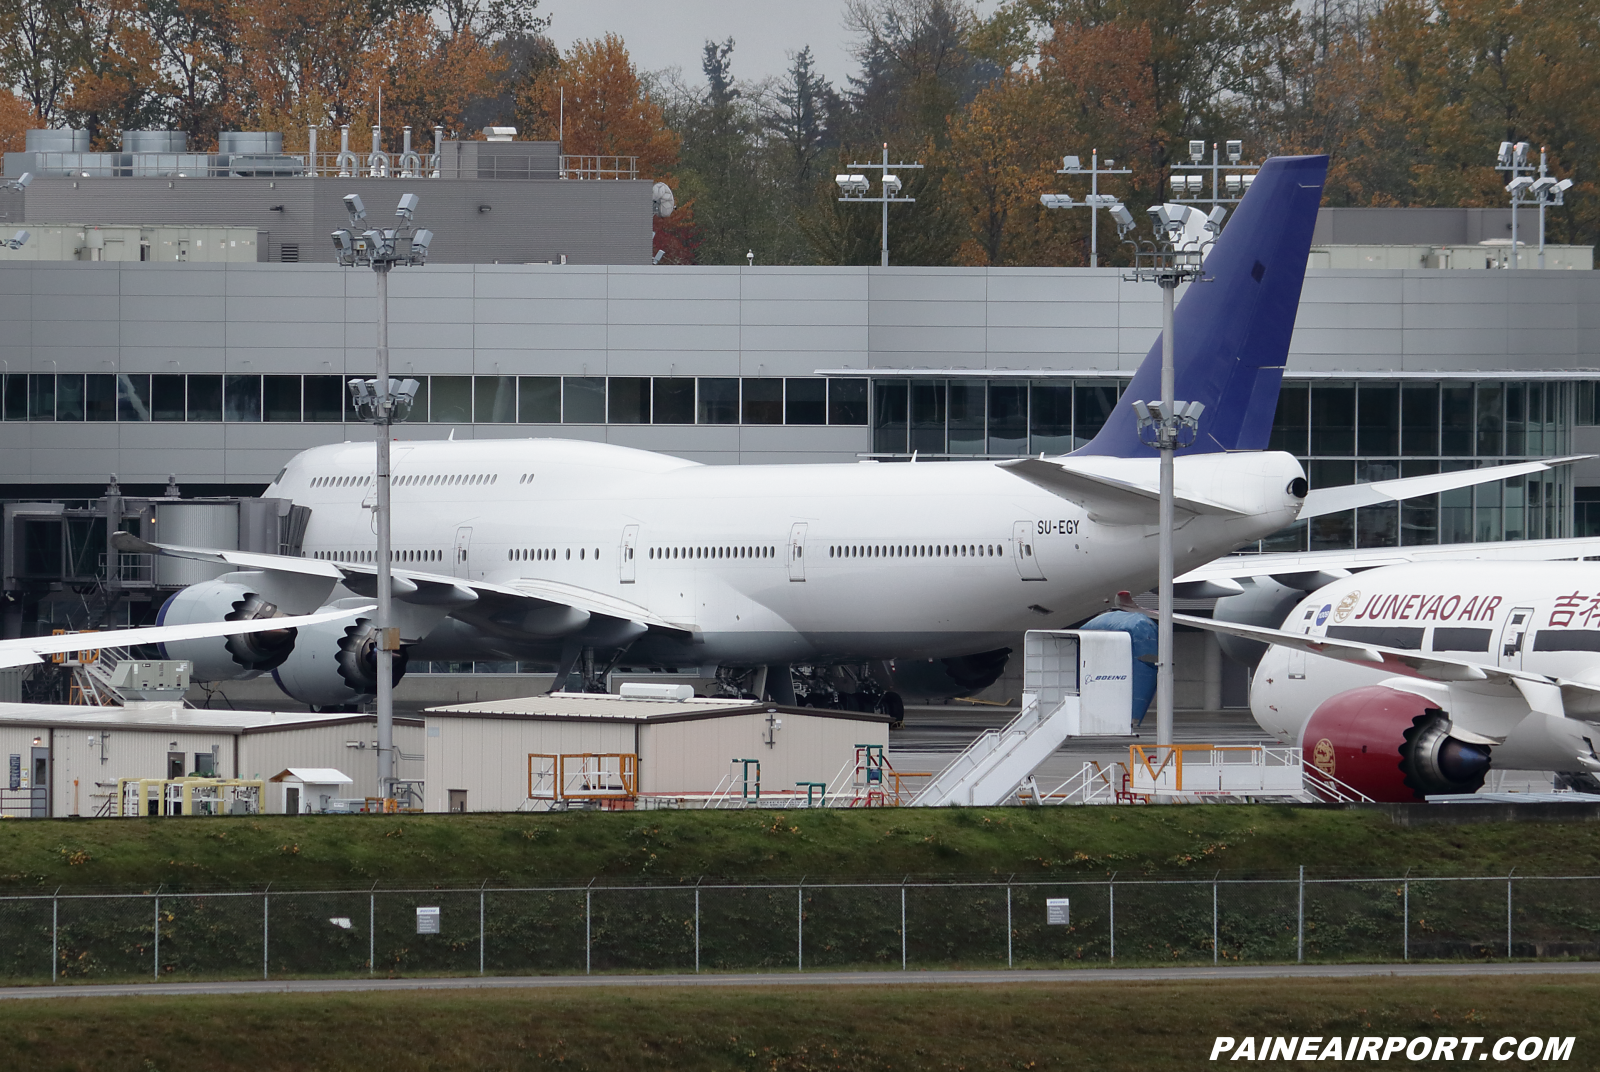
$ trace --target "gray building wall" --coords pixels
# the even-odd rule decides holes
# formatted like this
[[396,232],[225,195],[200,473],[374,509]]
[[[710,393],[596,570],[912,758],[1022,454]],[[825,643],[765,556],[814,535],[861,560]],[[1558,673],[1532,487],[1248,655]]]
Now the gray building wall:
[[429,259],[438,264],[569,262],[573,264],[648,264],[652,255],[651,182],[640,180],[578,180],[502,178],[379,179],[301,178],[39,178],[22,194],[0,195],[1,220],[35,223],[154,224],[222,224],[251,227],[265,233],[266,260],[334,263],[330,232],[348,224],[342,197],[359,193],[367,207],[371,227],[394,226],[394,207],[403,193],[413,192],[422,199],[415,222],[436,232]]
[[[1447,208],[1417,207],[1395,208],[1325,207],[1320,209],[1313,236],[1313,245],[1451,245],[1474,244],[1489,240],[1510,240],[1512,225],[1510,208]],[[1518,214],[1519,242],[1537,242],[1538,209],[1524,209]]]
[[[1157,288],[1124,281],[1118,269],[726,268],[438,264],[392,273],[392,366],[397,374],[805,377],[822,370],[1133,371],[1159,333],[1160,306]],[[0,369],[7,373],[275,373],[361,375],[373,367],[373,273],[321,265],[36,263],[0,265]],[[1492,371],[1597,378],[1600,274],[1353,270],[1309,272],[1291,352],[1291,375],[1378,377]],[[371,435],[365,426],[336,424],[110,423],[0,421],[8,484],[98,482],[114,471],[126,482],[265,483],[293,453],[312,445]],[[873,448],[866,426],[438,425],[407,426],[400,435],[413,438],[559,436],[599,439],[720,463],[850,459]],[[1600,484],[1600,474],[1577,473],[1576,484]]]

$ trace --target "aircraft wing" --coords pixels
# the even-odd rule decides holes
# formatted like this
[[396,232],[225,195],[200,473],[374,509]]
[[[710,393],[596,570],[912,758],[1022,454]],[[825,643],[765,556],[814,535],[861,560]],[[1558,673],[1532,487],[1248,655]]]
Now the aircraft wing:
[[1526,462],[1446,473],[1316,489],[1311,490],[1304,500],[1299,517],[1306,518],[1477,485],[1481,483],[1544,471],[1560,466],[1597,457],[1591,454],[1565,456]]
[[[1514,724],[1531,711],[1538,714],[1593,719],[1600,711],[1600,684],[1477,663],[1436,654],[1221,621],[1176,613],[1173,620],[1192,627],[1299,650],[1320,656],[1389,670],[1402,677],[1448,685],[1452,718],[1469,735],[1476,734],[1486,744],[1504,739],[1507,721]],[[1520,698],[1521,705],[1505,706],[1512,698]]]
[[1269,577],[1288,587],[1311,591],[1356,572],[1388,565],[1436,561],[1561,561],[1600,557],[1600,538],[1589,537],[1553,540],[1529,540],[1359,549],[1355,550],[1231,555],[1216,559],[1177,578],[1175,583],[1189,588],[1183,595],[1197,598],[1238,594],[1240,581]]
[[353,617],[372,610],[372,605],[305,615],[170,626],[161,626],[74,633],[0,641],[0,667],[15,667],[43,661],[44,656],[107,646],[124,647],[293,628]]
[[1193,627],[1231,635],[1268,644],[1295,648],[1330,658],[1385,667],[1399,674],[1441,681],[1482,681],[1494,676],[1531,679],[1546,682],[1551,680],[1541,675],[1480,665],[1463,660],[1410,650],[1221,621],[1175,613],[1174,620]]
[[[452,616],[500,636],[545,640],[599,630],[605,633],[659,631],[688,635],[692,628],[669,622],[644,607],[616,597],[567,584],[541,580],[520,581],[510,586],[393,566],[391,570],[391,593],[404,639],[417,640],[444,616]],[[152,554],[229,566],[242,571],[258,571],[276,580],[269,597],[286,609],[309,609],[323,605],[337,584],[363,597],[376,597],[377,571],[375,564],[344,563],[264,553],[186,547],[153,543],[125,533],[116,533],[111,540],[121,552]]]

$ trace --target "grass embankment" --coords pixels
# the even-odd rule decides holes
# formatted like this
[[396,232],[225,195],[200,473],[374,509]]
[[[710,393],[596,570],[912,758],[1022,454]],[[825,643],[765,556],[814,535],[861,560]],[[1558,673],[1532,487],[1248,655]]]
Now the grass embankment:
[[1279,807],[1176,806],[1155,808],[1096,808],[584,813],[549,815],[388,816],[23,821],[0,823],[0,890],[112,887],[224,888],[370,886],[524,885],[595,878],[669,883],[702,876],[735,879],[953,875],[1081,878],[1158,873],[1282,875],[1303,864],[1312,875],[1467,874],[1593,874],[1600,869],[1600,823],[1492,823],[1452,826],[1397,827],[1382,813]]
[[[1074,1069],[1138,1072],[1206,1067],[1214,1036],[1485,1036],[1577,1036],[1571,1059],[1559,1067],[1595,1067],[1599,1042],[1591,1013],[1600,997],[1600,979],[1534,977],[1530,978],[1279,980],[1248,982],[1072,984],[727,990],[598,990],[276,995],[227,997],[33,1000],[0,1005],[0,1031],[13,1067],[104,1072],[212,1072],[217,1069],[310,1070],[572,1069],[766,1070],[770,1072]],[[1537,1060],[1512,1062],[1518,1070],[1547,1067]]]

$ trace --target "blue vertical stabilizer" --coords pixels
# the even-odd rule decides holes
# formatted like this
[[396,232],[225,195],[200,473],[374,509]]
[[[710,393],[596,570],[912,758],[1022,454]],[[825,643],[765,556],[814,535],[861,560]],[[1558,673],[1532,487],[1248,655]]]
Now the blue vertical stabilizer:
[[[1199,438],[1185,454],[1264,449],[1268,445],[1328,162],[1327,156],[1277,157],[1267,161],[1204,261],[1209,281],[1191,283],[1175,311],[1175,400],[1204,402]],[[1159,399],[1162,341],[1158,338],[1098,436],[1075,453],[1124,457],[1154,456],[1157,451],[1140,443],[1130,401]]]

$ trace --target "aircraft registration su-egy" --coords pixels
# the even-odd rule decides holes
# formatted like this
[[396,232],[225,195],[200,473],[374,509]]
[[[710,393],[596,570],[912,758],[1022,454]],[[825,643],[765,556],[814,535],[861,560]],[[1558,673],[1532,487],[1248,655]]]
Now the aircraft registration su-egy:
[[[1028,628],[1066,627],[1101,610],[1112,592],[1149,589],[1157,577],[1158,454],[1140,441],[1131,400],[1159,398],[1161,344],[1157,340],[1099,435],[1071,455],[997,461],[715,466],[618,446],[553,439],[395,443],[393,450],[393,606],[404,659],[514,659],[555,669],[558,688],[577,670],[592,689],[621,657],[631,665],[719,668],[729,684],[792,700],[790,667],[809,668],[802,682],[817,703],[841,667],[868,668],[887,711],[900,706],[895,690],[948,695],[981,689],[999,677],[1008,647]],[[1176,460],[1177,568],[1194,568],[1304,517],[1544,469],[1558,460],[1309,492],[1297,459],[1267,447],[1326,170],[1325,156],[1270,159],[1206,258],[1206,281],[1191,284],[1176,310],[1176,398],[1205,404],[1198,441]],[[160,622],[178,624],[261,618],[369,603],[375,591],[374,447],[346,442],[295,455],[266,491],[310,510],[300,557],[160,545],[119,533],[121,548],[214,563],[233,571],[176,593],[162,609]],[[170,657],[191,659],[196,680],[238,679],[271,672],[287,695],[321,709],[363,702],[375,692],[372,622],[166,644]]]

